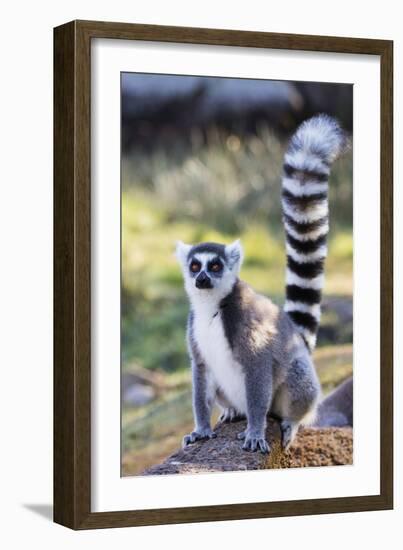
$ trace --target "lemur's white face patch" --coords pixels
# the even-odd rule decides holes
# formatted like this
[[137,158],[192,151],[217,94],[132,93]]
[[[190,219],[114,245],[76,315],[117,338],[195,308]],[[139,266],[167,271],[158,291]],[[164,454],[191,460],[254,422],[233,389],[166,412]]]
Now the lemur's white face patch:
[[203,302],[207,301],[216,303],[230,293],[239,273],[243,255],[241,245],[239,241],[238,241],[224,247],[224,245],[214,245],[222,249],[204,251],[196,249],[199,245],[194,246],[186,244],[182,242],[177,242],[176,256],[181,264],[184,278],[185,288],[192,302],[202,301]]
[[217,255],[213,253],[200,252],[195,254],[192,257],[198,260],[202,265],[202,269],[207,269],[207,264],[215,258],[217,257]]
[[[221,272],[215,274],[208,269],[211,263],[218,259],[215,253],[200,252],[191,256],[183,269],[185,282],[185,288],[190,298],[197,300],[217,302],[226,296],[231,290],[236,279],[236,276],[224,258],[218,258],[222,265]],[[196,287],[196,281],[199,274],[203,274],[210,279],[211,288],[206,289]],[[200,271],[194,275],[189,268],[193,261],[200,262]]]

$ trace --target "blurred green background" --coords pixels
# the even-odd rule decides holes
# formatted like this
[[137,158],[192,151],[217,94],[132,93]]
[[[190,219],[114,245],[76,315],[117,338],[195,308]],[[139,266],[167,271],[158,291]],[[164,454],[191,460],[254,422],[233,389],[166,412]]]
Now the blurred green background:
[[[239,79],[213,79],[192,77],[198,92],[182,77],[161,77],[149,87],[152,76],[127,74],[122,81],[122,475],[133,475],[160,461],[179,446],[183,435],[192,429],[190,371],[185,342],[185,331],[188,308],[179,267],[174,257],[175,241],[179,239],[191,244],[206,240],[227,243],[240,236],[246,253],[240,276],[258,291],[269,296],[278,304],[283,304],[285,263],[284,238],[281,220],[281,171],[283,155],[288,139],[300,121],[323,109],[316,97],[326,96],[326,111],[337,116],[351,130],[352,91],[344,85],[324,85],[312,83],[277,83],[257,80],[263,105],[246,94]],[[353,252],[352,229],[352,152],[336,162],[330,181],[330,232],[322,319],[315,359],[325,394],[352,372],[352,268]],[[212,111],[202,107],[220,80],[231,81],[230,99],[224,95]],[[273,98],[273,87],[284,100],[281,109],[278,101],[265,101],[263,82],[267,84],[267,97]],[[161,98],[153,86],[159,82],[158,90],[169,89],[173,94]]]

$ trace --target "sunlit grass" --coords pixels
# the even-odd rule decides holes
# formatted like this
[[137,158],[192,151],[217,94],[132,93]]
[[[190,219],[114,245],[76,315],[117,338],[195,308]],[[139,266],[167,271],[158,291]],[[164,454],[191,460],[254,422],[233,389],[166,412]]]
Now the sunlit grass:
[[[180,220],[198,223],[226,234],[237,234],[249,226],[251,221],[279,229],[281,217],[280,204],[282,162],[286,144],[279,141],[267,127],[262,126],[256,135],[242,138],[221,133],[217,131],[211,133],[207,146],[195,150],[191,146],[178,152],[158,150],[146,155],[141,152],[134,152],[123,160],[122,168],[123,172],[122,182],[124,190],[148,191],[163,210],[168,221]],[[348,154],[340,159],[332,172],[330,190],[330,201],[333,206],[332,215],[335,226],[341,224],[351,225],[352,213],[352,154]]]

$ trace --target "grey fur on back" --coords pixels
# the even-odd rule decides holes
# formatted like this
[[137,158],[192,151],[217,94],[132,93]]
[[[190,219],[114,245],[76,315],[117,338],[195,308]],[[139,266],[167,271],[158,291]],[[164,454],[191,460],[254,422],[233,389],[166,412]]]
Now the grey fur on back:
[[[236,359],[248,370],[252,371],[257,386],[266,380],[271,386],[272,399],[271,412],[283,419],[291,421],[301,421],[310,411],[319,396],[320,388],[314,367],[308,352],[288,315],[266,297],[255,293],[250,286],[238,280],[231,292],[220,304],[225,332]],[[286,407],[282,401],[286,393],[288,403]],[[262,373],[267,368],[267,374]]]
[[[266,361],[271,360],[276,364],[286,364],[291,363],[295,356],[301,354],[301,340],[296,333],[294,326],[287,314],[266,297],[255,293],[251,287],[241,280],[237,280],[230,294],[223,299],[220,304],[220,310],[226,336],[230,346],[236,359],[249,368],[252,362]],[[281,372],[276,383],[283,381],[285,373]]]

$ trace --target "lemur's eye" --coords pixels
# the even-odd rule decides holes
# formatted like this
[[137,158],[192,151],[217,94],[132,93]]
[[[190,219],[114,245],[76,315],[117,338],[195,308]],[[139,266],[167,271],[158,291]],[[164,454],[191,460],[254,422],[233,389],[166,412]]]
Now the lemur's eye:
[[200,262],[196,261],[192,261],[190,265],[190,270],[194,273],[198,273],[196,272],[200,271],[201,266]]
[[219,262],[212,262],[214,263],[210,264],[210,270],[213,272],[220,272],[222,269],[222,264]]

